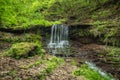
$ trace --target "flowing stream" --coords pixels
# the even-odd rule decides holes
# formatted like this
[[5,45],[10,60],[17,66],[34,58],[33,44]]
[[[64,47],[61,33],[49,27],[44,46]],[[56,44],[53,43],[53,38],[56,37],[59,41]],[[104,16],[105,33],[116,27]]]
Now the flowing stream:
[[70,54],[69,50],[69,46],[68,35],[68,30],[69,32],[68,27],[69,26],[60,24],[56,24],[52,26],[51,29],[51,36],[49,44],[48,43],[49,52],[53,54],[53,55],[58,54],[63,54],[68,55],[69,52]]
[[[62,54],[66,56],[68,56],[70,53],[70,45],[68,39],[68,32],[69,30],[67,25],[57,24],[56,24],[51,27],[51,32],[50,43],[49,41],[47,48],[48,46],[49,52],[50,53],[54,55],[58,54]],[[86,61],[84,62],[92,69],[96,70],[101,76],[105,77],[110,80],[117,80],[115,79],[112,77],[111,77],[100,69],[96,67],[93,63]]]

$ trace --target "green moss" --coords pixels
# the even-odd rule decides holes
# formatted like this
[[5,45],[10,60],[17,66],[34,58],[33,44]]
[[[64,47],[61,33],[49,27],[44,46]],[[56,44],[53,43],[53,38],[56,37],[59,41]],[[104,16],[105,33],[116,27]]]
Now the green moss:
[[37,45],[34,43],[24,42],[20,42],[22,43],[17,43],[12,45],[12,46],[9,50],[4,53],[5,56],[9,56],[19,59],[17,58],[25,57],[29,57],[29,56],[37,54],[36,49],[37,49]]

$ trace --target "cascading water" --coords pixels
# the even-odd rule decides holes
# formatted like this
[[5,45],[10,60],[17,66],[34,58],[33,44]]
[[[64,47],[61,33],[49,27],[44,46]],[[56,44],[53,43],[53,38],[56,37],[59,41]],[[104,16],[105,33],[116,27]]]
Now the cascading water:
[[49,51],[50,52],[55,55],[56,54],[63,54],[67,55],[68,52],[69,54],[69,47],[68,34],[68,26],[59,24],[56,24],[52,26],[51,31],[51,36],[50,41],[48,45]]

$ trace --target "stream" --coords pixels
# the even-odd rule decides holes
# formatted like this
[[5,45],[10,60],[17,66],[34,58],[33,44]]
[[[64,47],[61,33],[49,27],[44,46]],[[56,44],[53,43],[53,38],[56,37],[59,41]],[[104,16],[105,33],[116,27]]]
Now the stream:
[[[108,64],[104,59],[105,53],[104,48],[106,47],[103,45],[99,45],[95,43],[85,44],[80,43],[80,41],[76,39],[74,40],[70,40],[69,42],[68,37],[69,32],[68,34],[69,29],[68,31],[68,26],[64,25],[53,25],[51,29],[51,36],[49,36],[50,40],[49,38],[50,41],[45,41],[46,45],[43,46],[48,46],[44,48],[47,49],[48,52],[46,53],[61,57],[70,57],[74,59],[77,63],[81,65],[81,63],[87,64],[90,68],[95,70],[99,72],[99,74],[103,76],[103,77],[106,76],[112,76],[113,75],[115,77],[120,78],[120,72],[119,68],[118,70],[111,68],[112,64]],[[112,80],[117,80],[112,77],[111,78],[111,79]],[[43,40],[47,40],[49,39],[45,39]],[[102,56],[99,56],[100,55]]]

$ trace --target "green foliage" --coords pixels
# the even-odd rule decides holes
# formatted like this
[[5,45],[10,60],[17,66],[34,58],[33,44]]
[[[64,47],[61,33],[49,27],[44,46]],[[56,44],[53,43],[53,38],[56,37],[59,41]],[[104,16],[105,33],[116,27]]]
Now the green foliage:
[[11,43],[25,42],[32,42],[37,43],[38,41],[40,45],[41,44],[41,40],[42,40],[41,36],[38,34],[29,33],[25,33],[18,35],[16,35],[8,33],[0,32],[1,35],[0,36],[2,41],[5,41]]
[[72,30],[71,34],[73,34],[70,36],[74,37],[78,37],[77,36],[81,37],[90,36],[91,34],[90,30],[88,29],[74,29],[76,30]]
[[30,80],[34,80],[31,78],[27,79]]
[[95,37],[99,36],[100,38],[101,35],[106,33],[107,27],[106,29],[108,22],[100,21],[95,21],[93,24],[93,25],[90,31]]
[[[4,56],[10,56],[14,58],[18,59],[22,57],[29,57],[29,56],[37,54],[37,51],[35,51],[37,47],[38,46],[34,43],[24,42],[20,42],[22,43],[17,43],[12,45],[12,46],[9,50],[4,53]],[[39,54],[40,54],[40,53],[39,52]]]
[[77,62],[73,59],[72,58],[71,64],[77,66]]
[[117,57],[119,58],[120,56],[120,48],[116,47],[109,47],[107,50],[108,55],[107,53],[108,56]]
[[80,15],[81,11],[80,10],[82,9],[79,9],[83,6],[86,6],[88,4],[86,3],[82,0],[76,0],[78,1],[70,0],[58,0],[60,1],[56,1],[48,10],[49,13],[45,15],[47,19],[50,18],[48,19],[56,20],[61,19],[68,20],[72,17],[76,17],[75,18]]
[[97,11],[92,14],[91,17],[93,20],[103,19],[108,17],[113,14],[109,11],[111,10],[103,10],[105,11],[101,10],[99,11]]
[[[75,23],[81,21],[81,20],[89,18],[91,14],[89,13],[98,7],[99,6],[103,4],[104,4],[110,0],[23,0],[15,0],[17,1],[11,0],[1,0],[0,3],[0,16],[1,22],[2,27],[6,28],[21,29],[26,29],[32,27],[36,25],[49,26],[56,23],[56,24],[67,21],[67,22],[71,22],[71,20],[73,20],[75,21],[71,23]],[[92,18],[95,18],[99,16],[105,17],[108,14],[106,13],[110,13],[109,10],[107,11],[103,11],[98,13],[92,14]]]
[[[53,56],[53,57],[49,59],[49,61],[57,64],[58,65],[59,65],[65,62],[64,61],[62,58],[60,58]],[[49,62],[48,63],[49,65]]]
[[[120,68],[120,64],[117,64],[118,63],[120,62],[120,48],[118,47],[107,46],[107,48],[106,48],[106,55],[104,56],[105,57],[105,61],[106,61],[112,64],[113,69],[114,67]],[[116,64],[117,64],[117,65]]]
[[45,76],[51,73],[52,73],[55,68],[65,62],[64,61],[62,58],[53,57],[49,59],[46,63],[48,64],[46,68],[41,72],[40,71],[40,75],[39,73],[36,77],[41,80],[45,80]]
[[120,30],[119,26],[115,26],[117,27],[112,27],[108,29],[108,33],[106,30],[106,33],[104,37],[105,37],[104,42],[106,42],[108,45],[110,43],[114,46],[120,46],[120,42],[119,38],[120,34],[119,36],[120,31],[118,30]]
[[13,76],[17,74],[17,71],[15,70],[10,70],[12,71],[8,72],[8,75]]
[[[89,18],[89,15],[91,15],[90,12],[97,8],[98,5],[106,3],[108,0],[58,0],[60,1],[56,1],[52,6],[47,9],[47,11],[50,13],[46,14],[45,13],[45,17],[50,20],[51,18],[54,22],[54,20],[63,19],[68,22],[69,22],[71,21],[73,23],[75,23],[87,18]],[[70,20],[74,20],[74,22],[73,22]]]
[[111,25],[109,21],[98,21],[100,20],[96,21],[93,23],[93,25],[90,30],[90,33],[94,35],[94,37],[99,37],[103,43],[109,44],[115,46],[120,46],[120,44],[118,43],[120,43],[119,39],[118,39],[120,35],[119,36],[120,30],[119,26],[113,26],[115,27],[111,26]]
[[[18,48],[22,49],[23,46],[23,51],[25,47],[26,48],[28,42],[28,44],[29,46],[29,43],[34,43],[32,44],[36,45],[35,52],[35,54],[41,54],[39,55],[44,56],[45,50],[41,48],[41,40],[42,40],[40,35],[37,35],[40,33],[35,34],[31,33],[26,33],[20,34],[18,35],[17,33],[17,35],[10,33],[0,32],[1,35],[0,36],[1,38],[0,39],[3,41],[10,43],[12,43],[15,48],[14,44],[15,46],[16,44],[16,49],[20,49]],[[8,50],[11,54],[12,56],[12,50],[14,52],[10,47],[10,50]],[[24,44],[25,42],[26,44],[25,46]],[[20,42],[21,45],[19,45]],[[22,42],[23,44],[21,44]],[[33,46],[31,44],[30,45]]]
[[[45,15],[46,11],[45,10],[53,4],[55,0],[50,0],[52,1],[46,0],[14,0],[16,1],[12,0],[1,0],[0,3],[1,7],[0,5],[0,16],[2,27],[6,28],[19,29],[25,29],[36,25],[49,26],[53,24],[54,24],[54,22],[45,20],[44,17],[45,16],[41,14],[44,13]],[[55,23],[60,23],[56,21]]]
[[40,60],[34,63],[29,65],[28,68],[29,68],[42,64],[43,62],[44,61]]
[[109,1],[110,0],[85,0],[86,2],[98,5],[103,4]]
[[79,76],[82,75],[86,77],[87,79],[88,80],[110,80],[110,77],[109,76],[103,77],[99,74],[100,73],[95,70],[91,69],[86,65],[82,65],[79,70],[75,71],[74,74],[75,76]]
[[90,31],[86,29],[84,30],[80,30],[78,34],[80,34],[78,35],[82,37],[91,35]]
[[23,66],[19,66],[21,67],[19,68],[26,69],[38,66],[44,63],[45,62],[47,61],[45,60],[41,59],[33,63],[26,65],[28,66],[21,65]]

